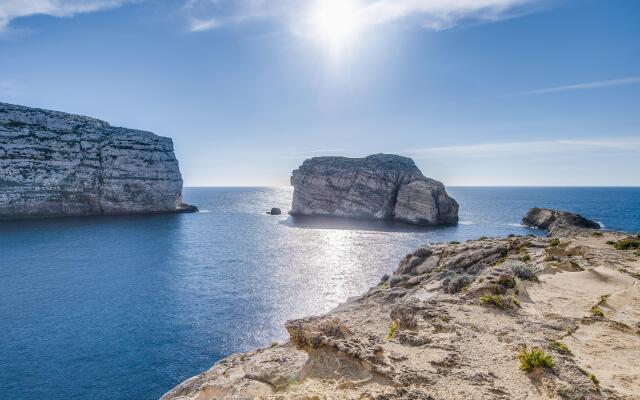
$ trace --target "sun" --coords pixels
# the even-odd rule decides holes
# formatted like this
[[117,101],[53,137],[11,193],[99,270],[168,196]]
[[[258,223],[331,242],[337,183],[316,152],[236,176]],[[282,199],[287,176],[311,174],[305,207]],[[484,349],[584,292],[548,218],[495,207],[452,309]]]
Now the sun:
[[361,15],[361,8],[357,0],[316,0],[309,10],[309,22],[310,34],[312,38],[329,51],[333,53],[340,53],[354,43],[362,27]]

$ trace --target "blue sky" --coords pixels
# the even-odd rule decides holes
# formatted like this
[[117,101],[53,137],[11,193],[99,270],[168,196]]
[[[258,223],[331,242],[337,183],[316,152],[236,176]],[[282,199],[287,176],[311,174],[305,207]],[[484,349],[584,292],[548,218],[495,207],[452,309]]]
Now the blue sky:
[[640,185],[640,3],[636,0],[195,0],[180,1],[56,0],[0,0],[0,101],[90,115],[117,125],[147,130],[173,138],[186,186],[287,185],[291,170],[311,155],[361,156],[379,152],[396,153],[413,157],[426,175],[452,185]]

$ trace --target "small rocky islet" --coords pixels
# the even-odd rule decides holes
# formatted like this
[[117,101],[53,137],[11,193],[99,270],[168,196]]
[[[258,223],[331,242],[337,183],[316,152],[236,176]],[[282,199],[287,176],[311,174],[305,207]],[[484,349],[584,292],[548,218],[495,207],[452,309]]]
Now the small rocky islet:
[[458,203],[448,195],[443,184],[438,181],[425,177],[411,159],[391,154],[376,154],[363,158],[331,157],[315,157],[304,161],[300,167],[292,172],[291,184],[294,188],[291,215],[296,216],[320,216],[341,217],[398,221],[418,225],[443,225],[458,223]]
[[461,399],[607,399],[638,400],[640,391],[640,258],[638,236],[596,229],[597,224],[575,214],[546,209],[532,209],[523,220],[533,226],[549,219],[549,210],[553,216],[548,237],[510,235],[505,238],[481,238],[463,243],[441,243],[420,247],[401,260],[395,271],[366,293],[341,305],[325,315],[287,321],[289,341],[263,349],[231,355],[215,364],[211,369],[184,382],[163,396],[162,400],[257,399],[404,399],[444,400]]
[[183,181],[174,152],[172,140],[149,132],[111,126],[106,122],[97,119],[60,112],[0,103],[0,219],[124,214],[194,212],[198,208],[182,203]]

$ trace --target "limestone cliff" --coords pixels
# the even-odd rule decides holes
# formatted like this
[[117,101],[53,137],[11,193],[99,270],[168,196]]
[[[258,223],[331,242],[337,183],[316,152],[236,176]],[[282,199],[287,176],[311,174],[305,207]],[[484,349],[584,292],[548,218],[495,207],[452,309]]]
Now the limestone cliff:
[[286,343],[225,358],[207,371],[184,382],[163,396],[162,400],[289,399],[415,400],[494,399],[537,400],[541,399],[638,400],[640,391],[640,252],[609,244],[637,242],[640,238],[616,232],[602,232],[574,226],[574,230],[561,230],[562,236],[547,238],[517,236],[422,246],[401,260],[395,272],[360,297],[351,300],[325,315],[286,322],[290,340]]
[[395,155],[377,154],[362,158],[328,157],[318,157],[307,160],[292,174],[291,183],[294,187],[291,215],[316,215],[393,220],[422,225],[455,224],[458,220],[458,203],[447,195],[443,183],[425,177],[411,159]]
[[158,136],[148,132],[110,126],[107,122],[91,118],[52,111],[0,103],[0,219],[15,218],[140,213],[174,212],[193,211],[194,207],[182,204],[182,179],[171,139]]

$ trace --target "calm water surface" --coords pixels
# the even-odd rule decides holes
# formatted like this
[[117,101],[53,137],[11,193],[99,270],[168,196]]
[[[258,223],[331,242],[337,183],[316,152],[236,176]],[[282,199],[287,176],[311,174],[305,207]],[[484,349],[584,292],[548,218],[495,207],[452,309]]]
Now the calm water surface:
[[357,295],[377,283],[382,274],[392,271],[402,255],[424,243],[532,232],[517,225],[528,207],[540,206],[574,210],[615,230],[640,231],[640,188],[449,188],[449,192],[461,205],[461,224],[456,227],[417,230],[408,226],[334,220],[293,220],[290,216],[267,216],[264,211],[274,206],[290,210],[291,188],[189,188],[185,190],[185,201],[199,206],[203,212],[197,214],[18,221],[0,223],[0,398],[31,399],[155,399],[179,382],[206,369],[223,356],[287,338],[282,324],[287,319],[325,312],[351,296]]

